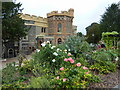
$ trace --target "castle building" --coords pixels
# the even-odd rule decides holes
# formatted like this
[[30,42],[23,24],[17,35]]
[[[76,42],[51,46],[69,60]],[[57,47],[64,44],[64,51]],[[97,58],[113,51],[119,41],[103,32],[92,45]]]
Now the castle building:
[[49,13],[47,13],[47,18],[40,17],[40,16],[38,17],[34,15],[30,16],[32,15],[26,14],[22,14],[21,17],[25,22],[25,24],[30,30],[28,32],[27,36],[23,38],[20,42],[20,50],[24,50],[27,54],[28,50],[29,49],[36,48],[40,47],[43,42],[48,41],[54,45],[61,44],[68,36],[76,34],[77,28],[77,26],[73,25],[74,11],[74,9],[70,9],[67,11],[61,11],[60,13],[57,11],[53,11]]

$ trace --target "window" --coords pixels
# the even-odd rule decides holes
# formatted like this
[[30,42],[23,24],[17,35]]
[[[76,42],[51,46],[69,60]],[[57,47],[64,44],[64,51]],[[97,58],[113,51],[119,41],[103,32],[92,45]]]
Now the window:
[[46,28],[44,28],[44,34],[46,32]]
[[43,28],[42,26],[41,30],[42,34],[44,32]]
[[46,28],[43,28],[42,26],[41,31],[43,33],[45,33],[46,32]]
[[26,36],[22,38],[24,39],[22,40],[28,40],[28,36]]
[[62,39],[60,38],[58,38],[58,44],[61,44],[62,43]]
[[58,25],[58,32],[61,32],[62,30],[62,24],[60,22]]

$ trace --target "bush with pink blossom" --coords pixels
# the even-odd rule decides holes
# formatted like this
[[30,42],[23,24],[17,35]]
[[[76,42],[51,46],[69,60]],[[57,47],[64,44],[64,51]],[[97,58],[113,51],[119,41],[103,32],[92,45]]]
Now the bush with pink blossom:
[[67,58],[66,57],[63,61],[67,64],[60,65],[62,66],[55,72],[57,72],[53,79],[52,78],[51,82],[54,88],[86,88],[89,84],[91,82],[99,82],[100,79],[95,75],[92,75],[88,67],[87,67],[83,65],[79,62],[78,62],[71,57]]

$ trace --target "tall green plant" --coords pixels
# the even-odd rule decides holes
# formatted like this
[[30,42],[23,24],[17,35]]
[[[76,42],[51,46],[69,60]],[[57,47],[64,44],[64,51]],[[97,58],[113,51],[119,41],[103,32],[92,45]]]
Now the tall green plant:
[[74,54],[75,58],[77,54],[78,53],[85,53],[91,51],[91,48],[89,44],[85,41],[85,37],[73,36],[69,36],[71,37],[68,37],[62,45],[62,46],[73,54]]

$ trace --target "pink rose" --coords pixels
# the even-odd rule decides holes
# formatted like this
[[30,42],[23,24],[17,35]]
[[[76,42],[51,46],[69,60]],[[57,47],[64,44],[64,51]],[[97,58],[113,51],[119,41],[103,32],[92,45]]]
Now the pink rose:
[[69,61],[74,59],[70,58],[72,57],[68,58]]
[[59,79],[59,76],[57,76],[56,79]]
[[89,69],[88,68],[84,66],[83,69],[85,70]]
[[63,81],[64,82],[68,79],[64,78]]
[[76,66],[80,67],[81,65],[81,63],[77,63]]
[[61,67],[60,69],[61,71],[64,70],[64,67]]
[[63,60],[67,62],[69,60],[66,58]]
[[71,57],[67,59],[71,62],[69,63],[74,63],[74,61]]
[[74,60],[70,60],[70,63],[74,63]]
[[86,72],[87,75],[90,71],[87,71],[89,72]]
[[71,56],[71,53],[68,53],[68,56]]

